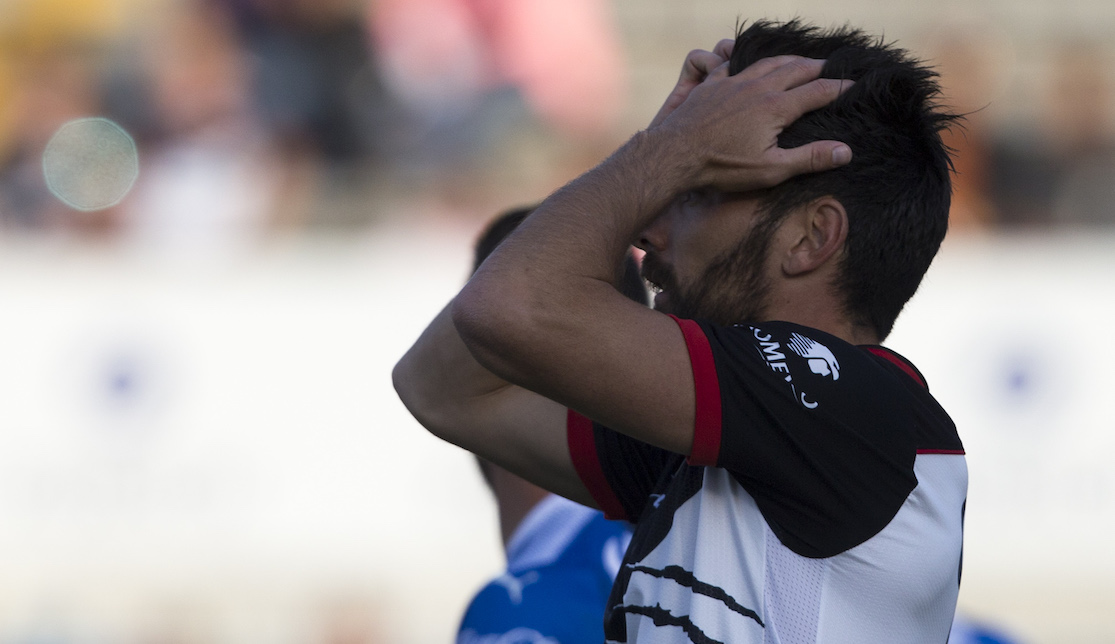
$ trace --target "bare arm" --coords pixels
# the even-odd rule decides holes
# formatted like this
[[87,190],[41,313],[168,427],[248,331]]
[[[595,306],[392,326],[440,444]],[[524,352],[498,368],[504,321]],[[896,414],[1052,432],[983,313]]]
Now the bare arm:
[[689,453],[693,439],[694,387],[687,349],[677,325],[665,316],[625,301],[609,285],[615,266],[631,241],[678,195],[693,188],[710,186],[727,191],[746,191],[774,185],[798,173],[832,168],[844,160],[833,153],[846,147],[836,142],[818,142],[788,151],[777,147],[777,135],[798,117],[833,100],[842,91],[837,81],[818,79],[823,62],[793,57],[762,60],[736,76],[728,77],[726,63],[717,67],[678,100],[676,90],[648,130],[640,133],[599,166],[555,193],[493,254],[453,304],[453,319],[466,345],[480,363],[507,380],[570,407],[625,434],[678,453]]
[[479,365],[466,348],[451,321],[448,306],[434,320],[396,366],[392,374],[395,387],[402,401],[415,418],[432,433],[491,461],[548,490],[590,506],[596,505],[573,469],[565,438],[566,408],[539,395],[506,382]]
[[[394,370],[394,383],[404,404],[432,432],[550,490],[586,504],[593,502],[575,473],[565,438],[566,405],[628,434],[679,453],[688,452],[692,438],[693,382],[681,333],[670,319],[623,298],[610,284],[633,236],[675,196],[691,186],[716,185],[734,189],[771,185],[797,172],[830,168],[833,143],[821,143],[789,152],[776,149],[776,133],[802,113],[834,98],[838,90],[821,81],[811,81],[820,71],[820,63],[800,63],[756,88],[747,84],[785,68],[788,58],[770,59],[728,80],[724,61],[727,56],[724,42],[714,52],[691,52],[676,87],[647,132],[640,133],[605,163],[555,194],[492,255],[453,303],[435,319]],[[750,134],[751,139],[705,141],[716,129],[729,126]],[[793,100],[775,95],[787,86],[798,91]]]

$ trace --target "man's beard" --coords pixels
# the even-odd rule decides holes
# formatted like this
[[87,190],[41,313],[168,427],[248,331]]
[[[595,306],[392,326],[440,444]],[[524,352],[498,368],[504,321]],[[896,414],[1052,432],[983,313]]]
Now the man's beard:
[[764,273],[770,250],[770,243],[782,218],[767,216],[758,222],[737,246],[712,262],[694,283],[685,287],[679,284],[672,267],[660,263],[656,255],[649,251],[643,259],[642,274],[655,290],[667,292],[667,306],[661,311],[686,319],[702,319],[724,326],[747,322],[763,321],[772,284]]

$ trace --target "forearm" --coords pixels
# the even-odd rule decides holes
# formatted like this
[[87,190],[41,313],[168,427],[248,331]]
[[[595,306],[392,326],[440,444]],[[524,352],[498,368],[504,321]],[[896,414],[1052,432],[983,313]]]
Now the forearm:
[[662,130],[651,130],[638,133],[602,163],[557,191],[543,202],[512,237],[507,240],[489,266],[492,272],[477,275],[468,288],[484,288],[494,276],[506,272],[522,276],[524,283],[537,281],[526,277],[528,271],[534,271],[539,282],[548,287],[559,287],[566,278],[589,278],[607,282],[613,282],[618,267],[635,238],[670,202],[676,195],[692,186],[699,164],[681,140]]
[[468,346],[482,363],[513,382],[546,394],[530,376],[538,374],[531,356],[549,363],[547,356],[579,341],[574,335],[584,328],[579,324],[598,309],[603,299],[621,300],[612,285],[632,241],[679,193],[689,187],[695,173],[686,150],[669,137],[653,132],[641,132],[600,165],[553,194],[491,255],[454,303],[454,322]]

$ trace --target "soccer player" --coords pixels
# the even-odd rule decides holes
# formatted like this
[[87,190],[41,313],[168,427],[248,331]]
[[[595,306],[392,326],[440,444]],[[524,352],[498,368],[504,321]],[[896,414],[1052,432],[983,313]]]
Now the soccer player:
[[[561,644],[602,641],[604,607],[632,533],[626,523],[607,520],[599,511],[554,495],[490,462],[478,459],[483,476],[496,498],[508,570],[485,586],[470,603],[458,632],[457,644],[500,642]],[[476,243],[473,271],[526,218],[531,208],[521,208],[507,212],[490,223]],[[633,257],[627,256],[619,288],[624,295],[643,306],[648,305],[646,290]]]
[[[899,49],[850,27],[824,31],[795,22],[755,22],[713,49],[688,54],[678,83],[648,128],[638,133],[604,162],[547,198],[491,256],[395,368],[394,379],[403,402],[429,430],[557,493],[635,523],[635,533],[610,596],[605,618],[605,638],[612,642],[891,642],[941,644],[948,636],[958,594],[967,469],[956,427],[930,394],[924,378],[910,362],[880,346],[933,259],[947,229],[951,162],[939,134],[956,118],[940,108],[934,72]],[[651,311],[624,299],[613,286],[630,243],[645,249],[643,276],[660,290]]]

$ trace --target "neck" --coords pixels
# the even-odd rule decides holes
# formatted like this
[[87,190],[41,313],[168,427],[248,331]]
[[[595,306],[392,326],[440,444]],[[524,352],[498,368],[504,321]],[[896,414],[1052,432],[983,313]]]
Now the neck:
[[852,345],[870,345],[879,344],[881,340],[873,328],[856,323],[844,313],[844,303],[830,288],[816,288],[816,284],[811,284],[804,281],[793,283],[783,282],[772,296],[763,316],[768,320],[782,320],[814,328],[844,340]]
[[491,486],[497,501],[502,541],[505,549],[511,537],[529,512],[540,502],[548,496],[548,492],[501,468],[493,466],[491,473]]

